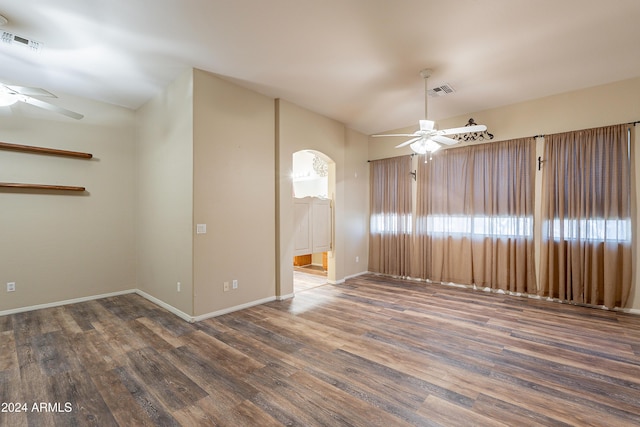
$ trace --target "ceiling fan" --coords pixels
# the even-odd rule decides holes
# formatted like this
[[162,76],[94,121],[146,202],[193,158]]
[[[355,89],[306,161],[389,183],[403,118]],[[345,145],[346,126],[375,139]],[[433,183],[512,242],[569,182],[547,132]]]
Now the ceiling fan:
[[396,146],[396,148],[400,148],[409,145],[413,151],[419,154],[425,154],[428,152],[432,153],[441,148],[441,144],[448,145],[458,144],[458,140],[451,138],[445,135],[461,134],[486,131],[486,125],[480,125],[468,126],[439,130],[435,130],[435,122],[427,119],[427,106],[428,102],[427,87],[427,80],[433,70],[425,69],[420,72],[425,82],[425,120],[419,120],[419,130],[411,134],[383,134],[371,135],[374,137],[409,137],[412,138]]
[[42,97],[57,98],[55,95],[43,89],[31,87],[26,87],[11,85],[0,82],[0,107],[13,105],[17,102],[22,102],[44,109],[58,113],[77,120],[81,119],[85,116],[76,112],[66,109],[36,98],[34,97]]

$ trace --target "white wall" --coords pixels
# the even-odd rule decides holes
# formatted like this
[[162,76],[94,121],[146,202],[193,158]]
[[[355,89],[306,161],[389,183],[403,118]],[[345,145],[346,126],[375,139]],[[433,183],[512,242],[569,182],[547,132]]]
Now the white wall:
[[[87,160],[5,151],[0,150],[0,181],[85,186],[85,194],[0,190],[0,311],[14,310],[22,308],[132,289],[136,288],[135,265],[135,219],[134,210],[135,188],[134,164],[135,150],[134,114],[130,110],[105,104],[57,94],[56,103],[84,114],[85,118],[79,121],[23,104],[0,108],[0,141],[10,143],[93,153],[94,159]],[[16,282],[16,292],[5,293],[8,281]]]
[[[189,69],[165,89],[163,93],[153,99],[139,109],[136,115],[137,125],[137,150],[136,177],[138,185],[137,194],[137,234],[138,240],[137,263],[137,284],[139,289],[188,315],[193,313],[193,181],[193,70]],[[181,292],[177,290],[177,282],[181,282]]]

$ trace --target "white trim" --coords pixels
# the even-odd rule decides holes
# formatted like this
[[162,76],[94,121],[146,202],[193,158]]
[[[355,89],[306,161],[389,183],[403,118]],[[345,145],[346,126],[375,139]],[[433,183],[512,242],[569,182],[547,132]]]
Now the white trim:
[[257,300],[236,306],[201,315],[194,317],[192,317],[193,321],[197,322],[222,315],[241,310],[266,303],[276,301],[276,296]]
[[157,305],[165,309],[175,315],[190,323],[193,323],[195,318],[187,314],[165,302],[141,290],[137,289],[136,288],[135,293],[139,295]]
[[293,298],[295,295],[295,293],[290,293],[290,294],[278,296],[276,298],[277,301],[281,301]]
[[640,315],[640,309],[630,308],[622,308],[617,307],[613,309],[615,310],[613,311],[618,311],[630,314],[636,315]]
[[371,273],[368,271],[364,271],[362,272],[351,275],[345,276],[345,279],[342,281],[346,280],[357,277],[362,275],[369,274]]
[[148,300],[158,306],[165,309],[173,314],[190,323],[196,322],[262,304],[278,300],[292,298],[293,294],[287,295],[283,297],[270,297],[213,312],[198,316],[191,316],[163,301],[139,289],[130,289],[128,290],[73,299],[7,310],[0,312],[0,316],[9,315],[36,310],[56,307],[111,297],[134,293]]
[[567,304],[582,307],[612,311],[617,311],[636,315],[640,315],[640,309],[615,307],[609,308],[603,305],[594,305],[590,304],[573,302],[556,298],[542,296],[535,294],[524,293],[510,291],[506,291],[501,289],[493,289],[489,287],[479,287],[474,284],[472,285],[460,284],[452,282],[441,282],[418,278],[396,276],[377,273],[370,273],[382,277],[388,277],[412,281],[467,289],[476,291],[480,291],[519,297],[542,300],[563,304]]
[[136,288],[127,290],[104,294],[90,296],[42,304],[41,304],[2,311],[0,311],[0,316],[2,316],[43,309],[52,308],[60,306],[84,302],[105,298],[123,295],[127,294],[136,293]]

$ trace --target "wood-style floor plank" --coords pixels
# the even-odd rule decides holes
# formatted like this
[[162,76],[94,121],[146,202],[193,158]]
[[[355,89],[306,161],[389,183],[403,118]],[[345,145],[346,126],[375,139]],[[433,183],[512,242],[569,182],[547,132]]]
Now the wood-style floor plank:
[[0,403],[26,403],[27,412],[0,412],[0,426],[281,426],[469,426],[627,426],[640,425],[640,316],[519,297],[365,274],[335,286],[327,284],[300,292],[291,300],[275,301],[191,325],[135,294],[0,317]]

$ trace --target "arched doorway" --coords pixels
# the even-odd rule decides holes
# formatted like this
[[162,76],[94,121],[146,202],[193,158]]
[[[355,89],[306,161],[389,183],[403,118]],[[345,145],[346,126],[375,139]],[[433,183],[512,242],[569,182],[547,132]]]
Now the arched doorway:
[[[293,261],[293,289],[295,293],[329,283],[326,278],[335,276],[332,270],[335,264],[329,261],[333,256],[333,229],[331,225],[333,221],[333,216],[330,207],[334,198],[335,190],[335,164],[332,159],[323,153],[315,150],[301,150],[294,153],[292,159],[292,181],[294,204],[294,211],[299,212],[304,216],[312,211],[316,213],[314,221],[317,227],[318,216],[316,209],[322,211],[322,207],[309,210],[309,207],[318,204],[329,206],[328,219],[324,214],[325,221],[319,226],[328,234],[329,244],[313,251],[303,250],[295,253]],[[307,239],[309,230],[304,230],[302,240]]]

